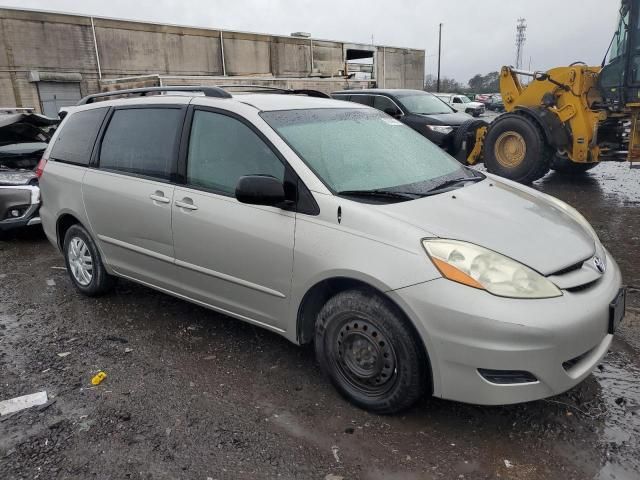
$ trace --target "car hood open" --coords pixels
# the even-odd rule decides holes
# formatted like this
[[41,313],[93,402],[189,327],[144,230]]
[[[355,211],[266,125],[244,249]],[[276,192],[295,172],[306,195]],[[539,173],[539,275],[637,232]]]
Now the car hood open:
[[46,117],[41,115],[29,113],[17,113],[0,115],[0,169],[5,170],[9,169],[22,170],[26,169],[31,170],[35,168],[43,153],[51,136],[53,130],[60,120]]
[[518,261],[545,275],[549,275],[589,258],[595,254],[595,242],[591,234],[577,222],[550,201],[524,187],[518,187],[492,179],[487,180],[451,191],[417,200],[391,204],[380,207],[384,213],[424,230],[425,235],[467,241],[495,251]]

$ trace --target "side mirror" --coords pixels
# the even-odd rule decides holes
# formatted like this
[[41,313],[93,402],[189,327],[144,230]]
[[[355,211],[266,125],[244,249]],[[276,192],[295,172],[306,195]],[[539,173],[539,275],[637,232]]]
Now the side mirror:
[[396,118],[402,116],[402,112],[399,109],[391,107],[389,107],[384,109],[384,112],[389,115]]
[[257,205],[276,206],[285,202],[285,194],[283,182],[272,176],[264,175],[248,175],[240,178],[237,184],[235,192],[236,199],[242,203]]

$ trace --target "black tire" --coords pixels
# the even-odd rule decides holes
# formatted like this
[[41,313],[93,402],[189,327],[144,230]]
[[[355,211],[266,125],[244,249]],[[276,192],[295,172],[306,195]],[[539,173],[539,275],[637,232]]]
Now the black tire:
[[[507,113],[497,118],[490,126],[485,139],[483,150],[485,166],[489,172],[524,184],[528,184],[544,176],[549,171],[552,153],[540,128],[534,121],[523,115],[515,113]],[[503,155],[501,160],[498,159],[497,148],[503,148],[504,142],[509,136],[521,139],[524,143],[524,150],[514,155],[515,159],[513,165],[508,165]]]
[[359,407],[378,414],[394,413],[408,408],[424,395],[430,385],[428,360],[421,341],[413,329],[393,304],[374,292],[355,290],[340,292],[330,299],[319,312],[316,323],[315,344],[316,356],[322,370],[330,379],[335,388],[346,398]]
[[599,165],[599,162],[591,163],[578,163],[574,162],[567,158],[560,157],[556,155],[553,159],[550,166],[552,170],[562,174],[573,175],[578,175],[583,174]]
[[[63,246],[63,252],[68,274],[77,290],[88,296],[97,296],[102,295],[112,290],[115,284],[115,278],[107,273],[105,269],[99,252],[93,240],[85,228],[78,224],[74,224],[68,229],[65,235]],[[82,278],[82,274],[78,273],[77,264],[79,254],[75,254],[70,250],[80,243],[73,243],[77,241],[87,246],[82,250],[84,259],[87,255],[91,258],[90,278],[86,277]]]
[[[452,141],[451,150],[452,155],[461,163],[464,165],[468,165],[467,158],[468,154],[472,151],[475,145],[476,129],[490,125],[485,120],[476,120],[470,119],[461,124],[456,131]],[[463,148],[465,140],[466,140],[466,148]]]

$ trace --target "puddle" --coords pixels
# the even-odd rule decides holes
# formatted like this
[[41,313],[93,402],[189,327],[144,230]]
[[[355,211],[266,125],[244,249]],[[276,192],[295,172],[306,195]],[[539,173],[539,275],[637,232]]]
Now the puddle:
[[640,369],[630,361],[625,352],[617,351],[611,351],[607,357],[602,370],[596,369],[594,375],[601,387],[601,397],[607,410],[603,418],[604,426],[600,440],[604,447],[606,462],[604,466],[595,478],[599,480],[637,480],[640,466]]

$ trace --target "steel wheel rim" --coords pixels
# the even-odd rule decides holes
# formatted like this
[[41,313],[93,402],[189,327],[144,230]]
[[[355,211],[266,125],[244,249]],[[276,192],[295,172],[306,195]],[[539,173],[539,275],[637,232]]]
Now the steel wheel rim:
[[93,276],[93,259],[90,251],[86,243],[80,237],[74,237],[70,240],[67,256],[69,267],[74,280],[82,286],[87,286],[91,283]]
[[506,131],[500,135],[496,141],[494,149],[497,161],[503,166],[507,168],[513,168],[519,166],[524,160],[527,150],[526,143],[522,135],[514,131]]
[[385,333],[381,332],[379,328],[366,319],[350,317],[344,321],[337,334],[334,342],[335,354],[334,363],[341,377],[353,388],[359,392],[371,397],[383,395],[391,389],[397,379],[397,358],[394,350]]

